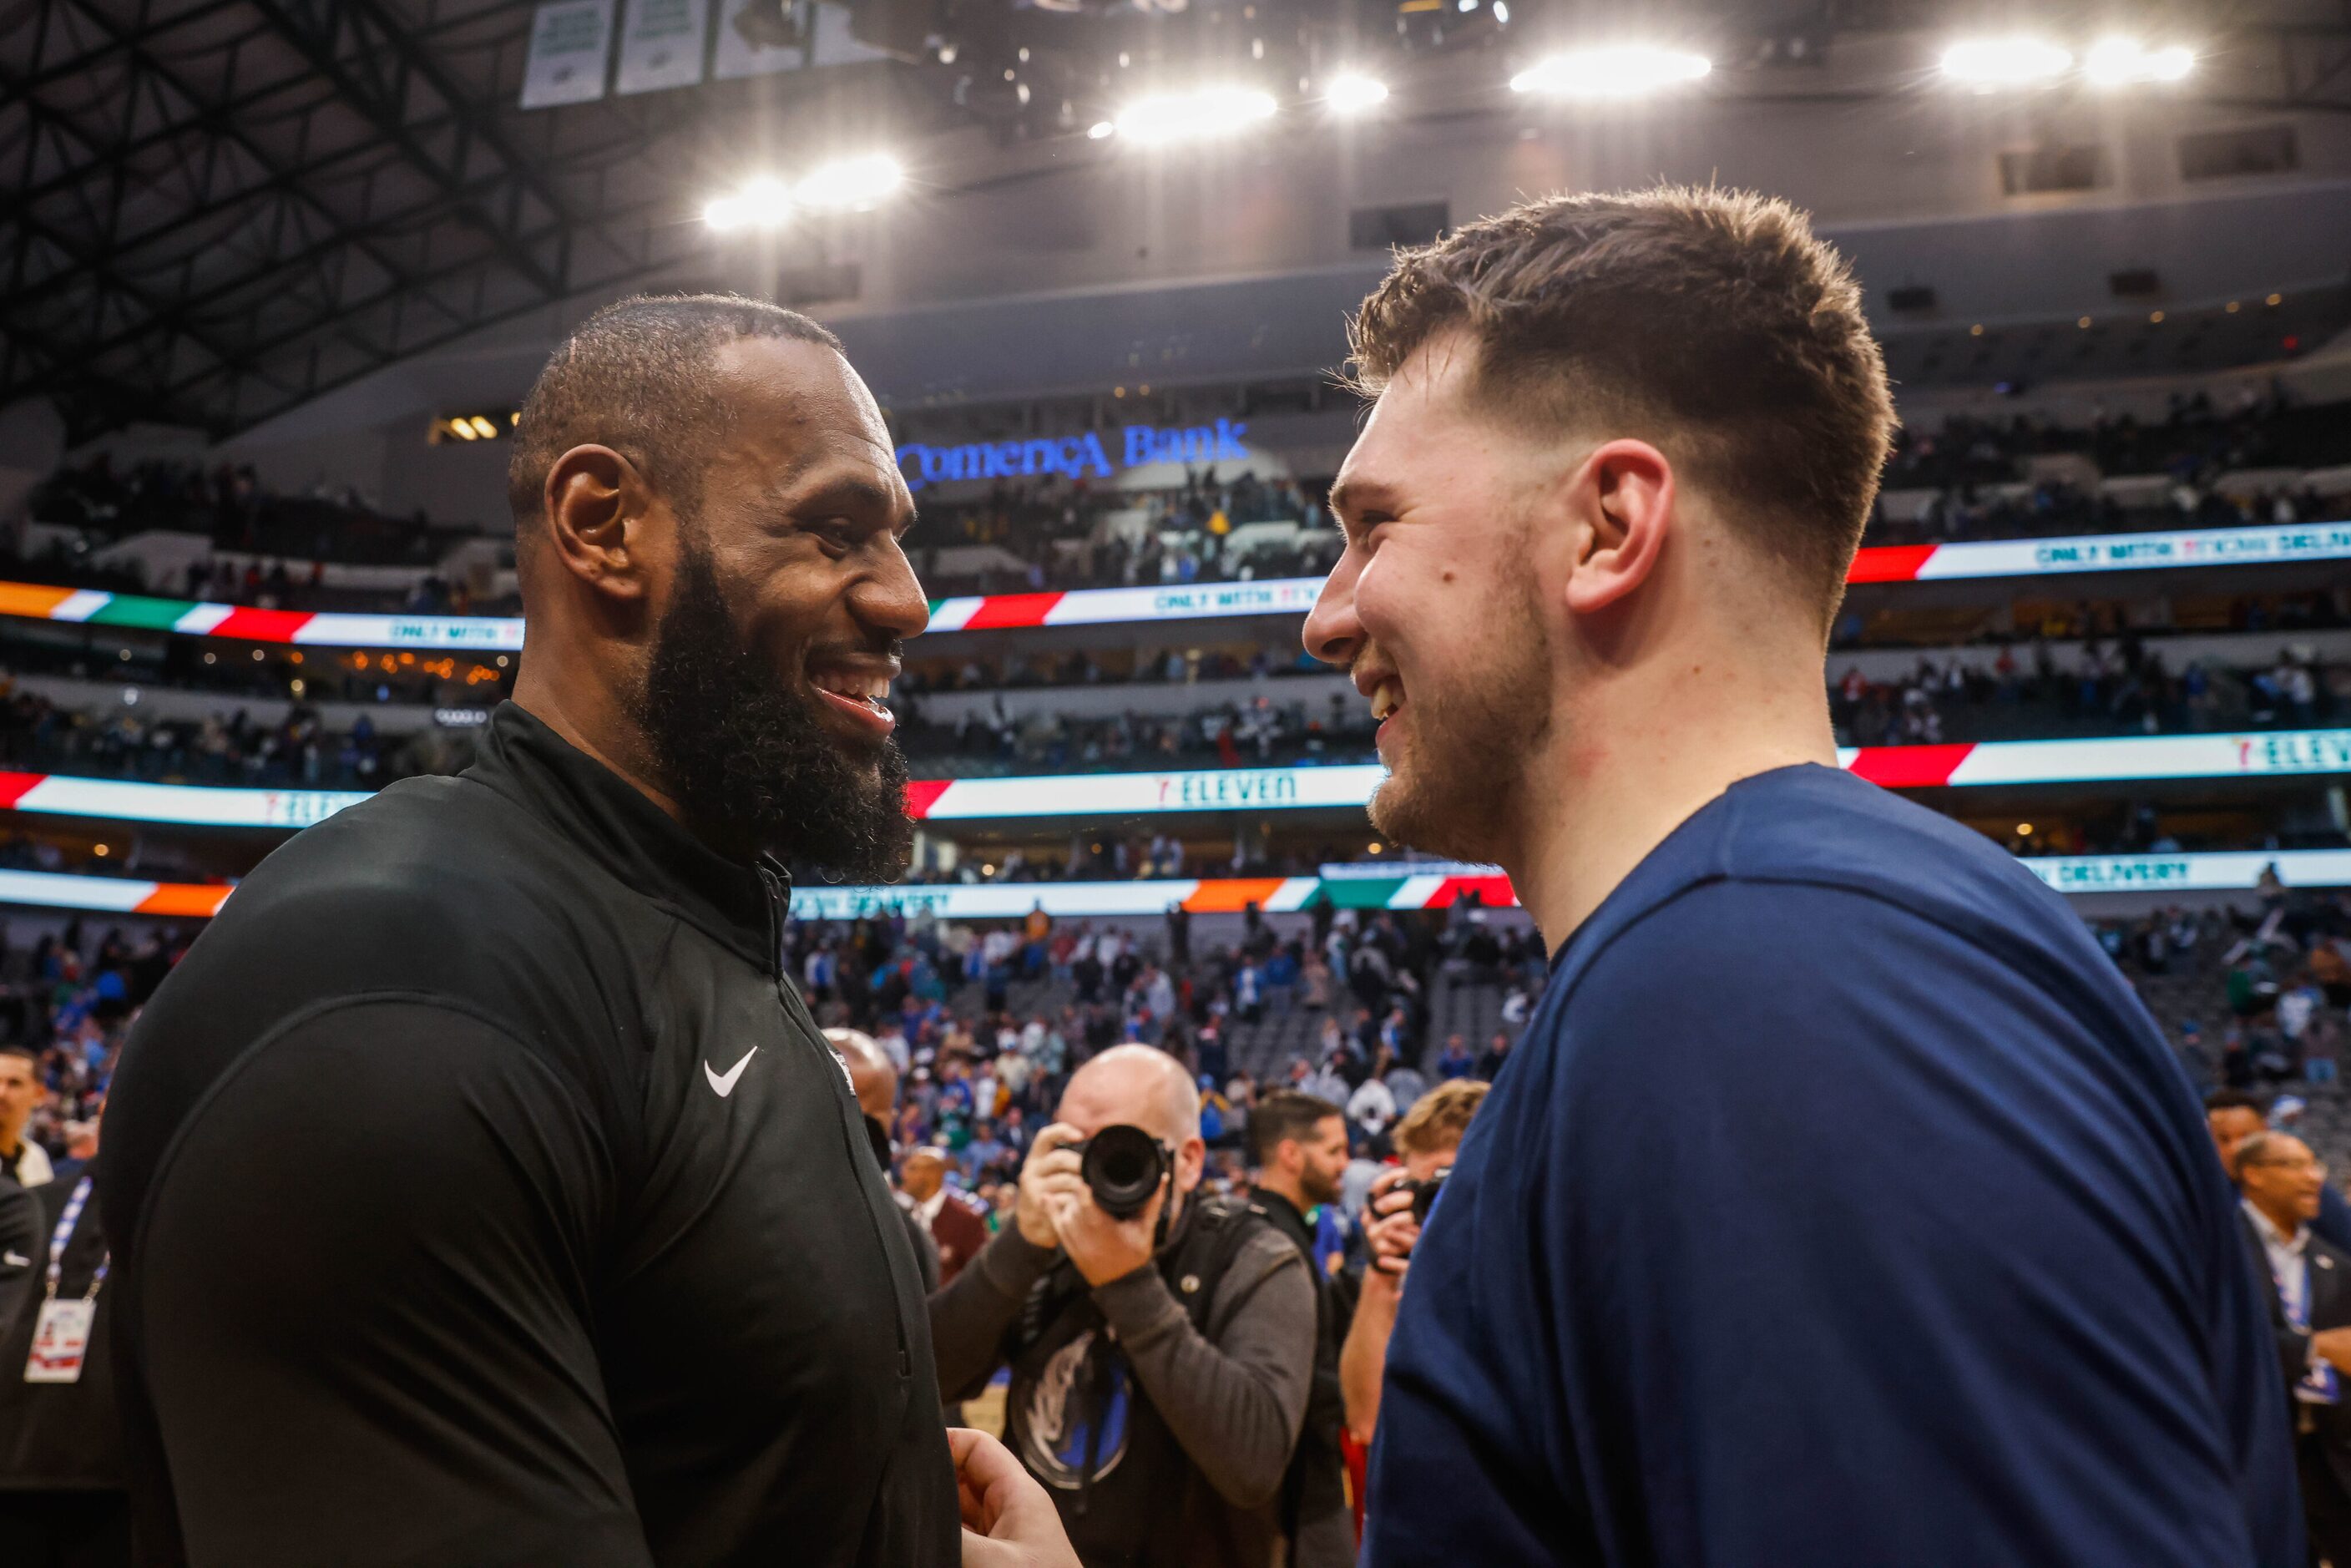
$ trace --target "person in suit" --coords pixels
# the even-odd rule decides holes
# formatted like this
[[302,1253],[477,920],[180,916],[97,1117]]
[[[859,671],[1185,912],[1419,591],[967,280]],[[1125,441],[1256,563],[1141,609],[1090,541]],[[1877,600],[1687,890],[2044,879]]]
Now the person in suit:
[[2351,1257],[2319,1238],[2314,1228],[2328,1172],[2301,1140],[2287,1134],[2264,1132],[2247,1136],[2235,1149],[2235,1171],[2242,1195],[2241,1219],[2250,1256],[2267,1295],[2282,1374],[2290,1386],[2295,1426],[2295,1448],[2313,1564],[2324,1561],[2351,1568],[2351,1414],[2343,1404],[2346,1373],[2351,1373]]
[[944,1150],[925,1146],[905,1156],[901,1182],[916,1215],[927,1228],[937,1249],[940,1288],[952,1283],[959,1270],[985,1246],[989,1237],[985,1216],[974,1202],[945,1183],[950,1159]]

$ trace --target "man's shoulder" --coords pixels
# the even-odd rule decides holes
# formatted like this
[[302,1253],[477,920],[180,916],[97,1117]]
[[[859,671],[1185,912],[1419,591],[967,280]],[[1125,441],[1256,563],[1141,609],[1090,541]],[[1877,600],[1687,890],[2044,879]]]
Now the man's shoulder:
[[[1782,768],[1737,784],[1648,857],[1572,940],[1556,979],[1680,986],[1692,951],[1718,976],[1728,970],[1766,983],[1775,975],[1825,980],[1859,974],[1865,953],[1892,948],[1882,962],[1918,956],[1957,942],[2014,958],[2032,950],[2082,962],[2095,955],[2095,943],[2064,899],[1982,834],[1867,782],[1825,767]],[[1604,961],[1611,949],[1642,955],[1638,965]],[[1650,962],[1679,948],[1671,964]]]
[[217,964],[235,947],[290,956],[329,950],[346,954],[380,943],[382,956],[439,947],[537,947],[548,927],[573,923],[580,904],[556,884],[578,876],[578,857],[567,857],[546,825],[494,791],[464,777],[402,779],[366,800],[298,833],[272,853],[238,886],[184,962]]

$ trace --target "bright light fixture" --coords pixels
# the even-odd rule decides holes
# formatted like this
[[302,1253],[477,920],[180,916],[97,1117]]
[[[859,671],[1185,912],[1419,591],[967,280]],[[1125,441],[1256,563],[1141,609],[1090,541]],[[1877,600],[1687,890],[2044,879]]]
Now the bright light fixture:
[[477,415],[471,417],[469,423],[475,434],[484,439],[494,439],[497,433],[494,424],[485,417]]
[[724,233],[747,228],[773,229],[788,222],[794,205],[791,193],[781,181],[766,175],[749,180],[737,193],[711,200],[703,209],[704,223],[715,231]]
[[1389,96],[1389,88],[1383,82],[1364,75],[1347,73],[1336,76],[1326,84],[1324,98],[1326,103],[1332,111],[1343,114],[1353,114],[1366,111],[1385,101]]
[[901,187],[904,177],[903,167],[888,154],[875,153],[841,160],[821,167],[800,182],[793,194],[803,206],[824,211],[861,211],[870,209]]
[[1098,141],[1106,139],[1115,134],[1117,127],[1109,120],[1094,122],[1088,130],[1086,133],[1089,139]]
[[1233,134],[1274,116],[1278,106],[1272,96],[1259,90],[1227,86],[1144,98],[1129,104],[1115,116],[1114,127],[1119,136],[1147,143],[1166,143]]
[[1510,78],[1512,90],[1577,99],[1617,99],[1639,97],[1661,89],[1701,78],[1711,71],[1710,60],[1698,54],[1642,46],[1614,46],[1576,50],[1549,57]]
[[2111,37],[2100,40],[2090,48],[2084,61],[2084,76],[2095,86],[2113,86],[2178,81],[2190,74],[2194,66],[2194,53],[2185,47],[2174,46],[2151,49],[2139,40],[2124,37]]
[[2012,37],[1964,41],[1947,47],[1940,59],[1940,71],[1949,80],[1981,90],[2044,85],[2064,75],[2074,65],[2072,52],[2053,43],[2027,37]]

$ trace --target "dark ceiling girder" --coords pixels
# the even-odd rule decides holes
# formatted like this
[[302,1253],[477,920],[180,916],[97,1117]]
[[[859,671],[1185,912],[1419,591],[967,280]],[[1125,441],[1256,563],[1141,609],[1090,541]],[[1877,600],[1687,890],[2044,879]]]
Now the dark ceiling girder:
[[[504,174],[560,217],[569,217],[568,206],[528,162],[507,144],[492,121],[434,60],[419,52],[373,0],[247,0],[272,20],[320,74],[422,172],[446,193],[459,213],[493,238],[509,266],[551,298],[563,287],[513,235],[510,226],[465,193],[464,148],[477,141],[500,161]],[[417,76],[452,112],[458,133],[456,159],[441,160],[418,138],[407,119],[407,95],[397,82],[363,83],[336,47],[340,32],[348,27],[363,47],[355,52],[371,76],[388,54],[402,73]]]

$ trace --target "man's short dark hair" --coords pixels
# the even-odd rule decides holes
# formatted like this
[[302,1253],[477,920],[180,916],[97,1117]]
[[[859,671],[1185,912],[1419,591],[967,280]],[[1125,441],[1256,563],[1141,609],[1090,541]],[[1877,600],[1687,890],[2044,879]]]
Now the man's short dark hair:
[[1270,1163],[1280,1144],[1286,1140],[1305,1140],[1321,1123],[1332,1117],[1344,1117],[1341,1108],[1322,1098],[1295,1090],[1280,1089],[1265,1093],[1249,1111],[1249,1124],[1252,1157],[1260,1169]]
[[1873,505],[1896,422],[1883,358],[1864,318],[1861,291],[1842,258],[1812,234],[1805,215],[1782,200],[1735,190],[1663,186],[1630,193],[1563,195],[1527,203],[1397,257],[1394,270],[1363,305],[1351,331],[1356,385],[1376,394],[1421,346],[1459,329],[1478,347],[1474,389],[1486,407],[1545,436],[1565,429],[1647,439],[1719,502],[1729,522],[1750,532],[1832,619]]
[[519,535],[540,522],[548,474],[563,453],[583,444],[601,444],[624,455],[682,514],[698,507],[701,461],[728,423],[730,410],[713,392],[707,373],[712,356],[727,342],[759,338],[812,342],[840,351],[839,339],[812,319],[770,303],[729,294],[631,297],[596,311],[556,350],[525,401],[517,424],[508,473],[508,500]]
[[2203,1101],[2204,1111],[2208,1116],[2219,1112],[2232,1110],[2248,1110],[2267,1117],[2268,1103],[2262,1097],[2241,1090],[2222,1089],[2207,1093]]

